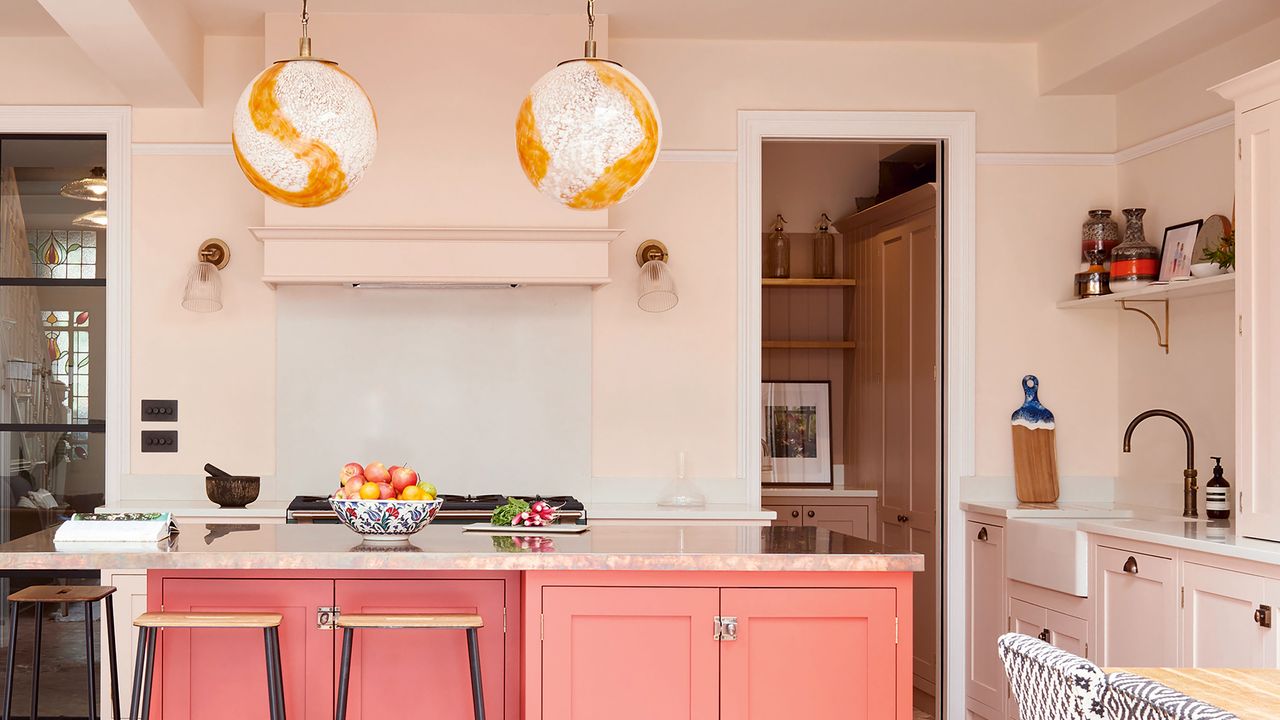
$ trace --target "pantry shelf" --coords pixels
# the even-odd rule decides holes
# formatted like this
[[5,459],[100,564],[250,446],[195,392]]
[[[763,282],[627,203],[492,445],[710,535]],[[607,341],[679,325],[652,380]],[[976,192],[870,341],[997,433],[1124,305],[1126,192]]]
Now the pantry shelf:
[[858,282],[852,278],[766,278],[762,280],[763,287],[854,287]]
[[856,346],[853,341],[814,341],[792,340],[764,340],[762,344],[763,349],[800,350],[853,350]]

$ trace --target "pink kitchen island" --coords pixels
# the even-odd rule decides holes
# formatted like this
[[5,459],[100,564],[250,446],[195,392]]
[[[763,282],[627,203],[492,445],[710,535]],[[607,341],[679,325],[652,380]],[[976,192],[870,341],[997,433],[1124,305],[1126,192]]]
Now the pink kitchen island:
[[[911,710],[912,573],[924,570],[924,558],[818,528],[742,526],[596,526],[584,534],[537,538],[465,533],[460,526],[431,525],[399,549],[364,547],[358,537],[340,525],[186,525],[170,547],[53,547],[49,530],[0,546],[0,568],[8,570],[103,570],[103,583],[123,586],[116,602],[117,626],[123,628],[142,610],[282,612],[281,643],[288,717],[316,720],[332,718],[341,638],[330,624],[335,613],[477,612],[486,621],[479,640],[488,718],[512,720],[709,720],[714,718],[907,719]],[[465,637],[459,632],[423,630],[357,632],[353,655],[349,719],[366,720],[426,717],[459,720],[471,717]],[[153,718],[214,720],[266,717],[266,682],[259,630],[165,630],[161,635]],[[121,635],[122,687],[128,688],[136,635]],[[127,578],[139,578],[132,592],[123,592]]]

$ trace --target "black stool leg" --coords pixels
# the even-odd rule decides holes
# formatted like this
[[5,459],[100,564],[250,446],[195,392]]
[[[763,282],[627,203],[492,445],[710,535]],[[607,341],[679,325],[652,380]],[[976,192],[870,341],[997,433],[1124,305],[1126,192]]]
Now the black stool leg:
[[335,715],[335,720],[345,720],[348,700],[350,666],[353,636],[353,628],[344,628],[338,690],[337,705]]
[[32,668],[30,712],[30,720],[38,720],[38,704],[40,669],[42,645],[43,603],[35,602],[35,625]]
[[149,720],[151,716],[151,702],[156,639],[160,628],[151,628],[147,638],[145,670],[141,713],[138,720]]
[[107,632],[110,678],[110,686],[113,714],[113,720],[120,720],[120,703],[118,677],[116,645],[114,625],[114,619],[113,600],[111,595],[107,595],[105,599],[105,620]]
[[485,720],[485,715],[480,661],[478,647],[477,629],[473,628],[466,629],[468,649],[472,692],[474,720]]
[[[93,625],[92,620],[94,603],[90,602],[84,602],[86,651],[87,666],[88,704],[88,720],[97,720],[97,714],[99,699],[97,695],[97,689],[95,673],[95,657]],[[33,714],[34,712],[34,697],[33,699]]]
[[148,628],[140,627],[138,631],[138,645],[133,675],[133,684],[129,720],[138,720],[142,692],[143,674],[145,664],[147,639],[149,634]]
[[269,717],[273,720],[283,720],[283,708],[282,685],[280,681],[280,674],[279,649],[276,640],[277,628],[264,628],[264,643],[266,659],[267,681],[269,708]]
[[18,625],[19,603],[10,601],[10,627],[5,686],[5,693],[3,713],[3,720],[10,720],[16,659],[16,646],[18,635]]
[[274,662],[275,693],[277,701],[278,720],[286,720],[286,701],[283,681],[281,651],[279,639],[279,627],[271,627],[268,633],[273,648]]

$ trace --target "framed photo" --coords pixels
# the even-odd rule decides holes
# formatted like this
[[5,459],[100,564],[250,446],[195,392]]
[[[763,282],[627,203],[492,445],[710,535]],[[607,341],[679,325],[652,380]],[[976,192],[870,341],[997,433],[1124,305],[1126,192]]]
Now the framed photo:
[[763,382],[762,387],[762,482],[767,485],[832,487],[830,382]]
[[1164,283],[1191,278],[1190,267],[1196,260],[1194,256],[1195,243],[1204,220],[1196,220],[1165,228],[1161,254],[1161,262],[1158,282]]

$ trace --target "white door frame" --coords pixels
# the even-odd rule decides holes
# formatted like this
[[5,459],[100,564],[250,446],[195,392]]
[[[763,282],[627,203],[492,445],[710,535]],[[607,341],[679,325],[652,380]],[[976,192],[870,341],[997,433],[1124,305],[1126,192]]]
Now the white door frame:
[[131,108],[127,106],[0,106],[0,134],[104,134],[106,138],[106,159],[110,188],[106,203],[109,223],[106,229],[107,261],[106,265],[107,291],[105,394],[104,419],[108,428],[104,463],[105,485],[105,501],[109,506],[119,501],[121,479],[130,469],[130,328],[131,142]]
[[938,505],[942,518],[936,557],[944,558],[938,578],[938,606],[942,610],[939,658],[941,704],[948,719],[964,717],[965,640],[964,553],[963,516],[959,507],[960,478],[974,474],[975,365],[976,117],[973,112],[755,111],[740,111],[738,143],[739,194],[738,300],[739,316],[739,472],[756,507],[760,501],[760,456],[758,444],[748,439],[761,437],[761,418],[758,410],[761,375],[762,289],[759,281],[762,252],[762,144],[765,139],[853,139],[897,142],[944,141],[942,187],[943,285],[942,350],[944,375],[941,430],[943,479]]

